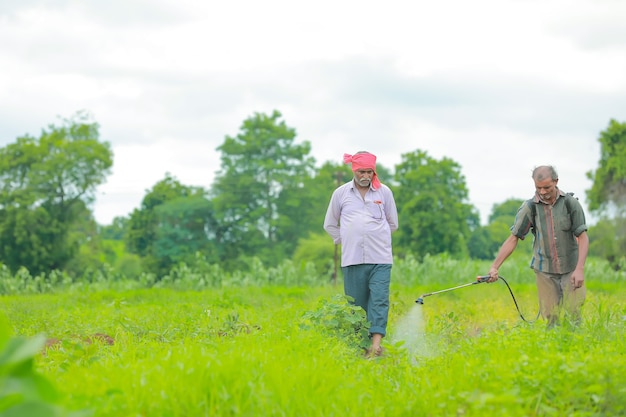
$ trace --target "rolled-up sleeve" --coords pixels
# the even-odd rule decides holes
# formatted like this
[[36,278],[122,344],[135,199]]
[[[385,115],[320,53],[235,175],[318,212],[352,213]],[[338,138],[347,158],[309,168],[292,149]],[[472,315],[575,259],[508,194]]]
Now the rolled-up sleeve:
[[520,239],[524,239],[531,229],[533,225],[532,214],[532,210],[528,202],[524,202],[520,207],[517,212],[513,226],[512,225],[510,229],[512,234]]

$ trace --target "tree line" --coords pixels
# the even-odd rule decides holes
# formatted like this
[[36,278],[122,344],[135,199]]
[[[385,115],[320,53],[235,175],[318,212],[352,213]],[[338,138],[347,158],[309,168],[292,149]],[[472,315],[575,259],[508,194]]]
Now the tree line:
[[[210,188],[185,185],[169,173],[146,192],[139,206],[126,216],[115,218],[111,225],[97,225],[91,209],[96,188],[106,180],[113,164],[112,145],[100,139],[99,126],[86,111],[43,129],[39,137],[22,136],[0,150],[0,262],[14,273],[23,267],[33,275],[61,270],[79,278],[86,271],[105,267],[114,268],[129,278],[147,271],[161,277],[180,263],[192,266],[199,261],[218,264],[226,270],[252,269],[258,260],[272,267],[289,258],[298,264],[313,263],[318,271],[332,275],[338,250],[321,228],[331,192],[352,178],[350,166],[326,161],[319,166],[311,154],[311,142],[296,140],[296,130],[286,124],[278,110],[270,114],[256,113],[244,120],[236,136],[227,136],[218,148],[221,163]],[[401,162],[394,167],[377,166],[379,177],[394,191],[402,226],[394,236],[394,254],[401,258],[411,255],[416,258],[444,253],[457,258],[491,259],[508,234],[515,215],[523,200],[510,199],[493,206],[487,226],[481,226],[477,209],[469,203],[469,194],[461,166],[451,158],[434,159],[423,149],[401,154]],[[625,268],[626,237],[626,124],[612,120],[600,136],[601,154],[597,170],[587,173],[593,184],[587,192],[588,207],[601,219],[591,229],[591,255],[606,258],[617,268]],[[519,249],[530,253],[530,242]]]

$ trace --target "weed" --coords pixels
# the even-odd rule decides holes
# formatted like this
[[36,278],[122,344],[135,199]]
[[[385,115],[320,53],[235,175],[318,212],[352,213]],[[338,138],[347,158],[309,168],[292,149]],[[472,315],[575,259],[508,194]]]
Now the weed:
[[323,299],[319,301],[317,310],[309,311],[303,314],[301,321],[301,328],[306,329],[315,328],[332,336],[344,341],[349,345],[364,348],[368,348],[369,330],[370,324],[367,320],[365,311],[362,308],[352,304],[353,300],[351,297],[337,294],[329,299]]
[[30,416],[53,417],[71,416],[76,417],[86,417],[92,415],[92,411],[70,412],[59,405],[61,398],[57,390],[49,380],[34,368],[34,357],[45,348],[46,338],[41,334],[30,338],[10,336],[6,323],[0,319],[0,414],[8,416]]

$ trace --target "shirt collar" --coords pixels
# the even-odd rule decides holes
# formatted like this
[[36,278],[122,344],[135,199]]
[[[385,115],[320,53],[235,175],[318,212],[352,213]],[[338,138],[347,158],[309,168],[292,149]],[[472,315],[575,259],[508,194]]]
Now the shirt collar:
[[[561,197],[566,195],[560,188],[556,187],[557,189],[557,197],[555,201],[555,203]],[[536,192],[534,196],[533,201],[536,203],[549,204],[544,202],[543,202],[539,197],[538,193]]]

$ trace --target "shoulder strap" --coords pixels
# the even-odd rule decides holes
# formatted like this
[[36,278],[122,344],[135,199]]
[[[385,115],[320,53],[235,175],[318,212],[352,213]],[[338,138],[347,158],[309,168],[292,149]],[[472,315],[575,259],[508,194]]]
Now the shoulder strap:
[[565,203],[567,210],[568,215],[571,215],[572,209],[572,199],[574,199],[578,200],[578,198],[574,196],[574,192],[567,192],[565,195]]
[[532,198],[527,200],[526,201],[526,205],[527,204],[531,211],[531,231],[535,236],[535,228],[536,208],[536,204]]
[[[537,203],[534,202],[534,198],[526,200],[526,204],[527,204],[531,211],[531,219],[532,223],[531,230],[534,235],[535,233],[535,226],[536,210]],[[571,215],[572,209],[572,198],[578,200],[578,198],[574,196],[574,192],[567,192],[563,198],[565,199],[565,203],[568,215]]]

